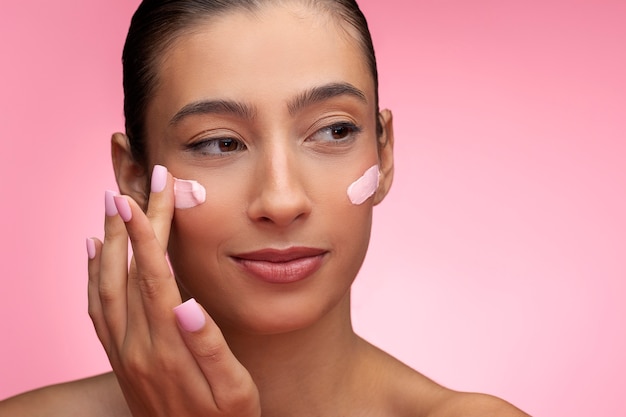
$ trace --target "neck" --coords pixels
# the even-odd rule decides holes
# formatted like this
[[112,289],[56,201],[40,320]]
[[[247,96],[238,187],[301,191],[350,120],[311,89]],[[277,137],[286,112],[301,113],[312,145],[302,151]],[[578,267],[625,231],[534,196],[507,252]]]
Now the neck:
[[350,316],[350,298],[348,294],[336,307],[319,320],[309,327],[284,334],[268,335],[251,335],[225,331],[225,337],[236,356],[251,374],[261,394],[264,416],[291,415],[305,415],[302,409],[313,412],[321,406],[334,406],[328,403],[329,399],[340,400],[337,395],[339,389],[351,386],[349,382],[355,375],[357,360],[357,349],[363,341],[353,332]]

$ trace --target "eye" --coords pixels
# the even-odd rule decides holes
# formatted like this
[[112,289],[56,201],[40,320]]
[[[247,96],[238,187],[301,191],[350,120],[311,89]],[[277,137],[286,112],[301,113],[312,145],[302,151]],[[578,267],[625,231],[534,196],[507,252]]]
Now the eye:
[[344,142],[352,139],[360,132],[360,128],[353,124],[348,122],[344,122],[340,123],[337,123],[323,128],[314,133],[309,139],[315,141]]
[[238,140],[233,138],[218,138],[214,139],[205,139],[191,144],[187,147],[193,151],[208,155],[221,155],[241,151],[246,149],[246,146]]

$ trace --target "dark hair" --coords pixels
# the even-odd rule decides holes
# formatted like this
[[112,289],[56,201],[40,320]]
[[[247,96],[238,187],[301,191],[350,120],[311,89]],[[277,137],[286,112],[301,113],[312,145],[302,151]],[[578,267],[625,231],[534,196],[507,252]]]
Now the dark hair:
[[[147,108],[159,81],[157,71],[160,58],[179,37],[192,27],[208,18],[219,16],[237,10],[255,11],[267,3],[277,2],[277,0],[143,0],[132,18],[122,54],[125,127],[133,157],[138,164],[145,167],[147,162],[145,121]],[[320,7],[331,16],[336,18],[340,25],[344,22],[356,31],[374,81],[376,114],[378,114],[378,74],[373,45],[367,22],[355,0],[297,0],[315,7]],[[383,133],[378,115],[376,122],[377,135]]]

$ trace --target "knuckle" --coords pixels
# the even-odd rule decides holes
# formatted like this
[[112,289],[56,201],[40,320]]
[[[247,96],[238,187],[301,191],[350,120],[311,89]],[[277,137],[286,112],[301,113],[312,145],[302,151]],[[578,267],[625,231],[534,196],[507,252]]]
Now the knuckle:
[[107,223],[105,226],[105,230],[104,243],[105,245],[109,242],[116,240],[123,239],[127,239],[127,235],[126,228],[122,225],[115,225]]
[[153,358],[153,367],[160,370],[158,371],[165,375],[169,375],[172,377],[176,377],[181,371],[180,366],[176,357],[168,350],[161,350],[157,352]]
[[116,298],[116,292],[114,288],[111,283],[110,283],[105,280],[100,281],[98,288],[98,292],[100,300],[103,306],[104,307],[108,306],[113,303]]
[[243,382],[235,387],[232,387],[225,396],[219,399],[218,407],[222,410],[227,410],[231,415],[242,416],[249,416],[256,415],[260,407],[260,402],[258,392],[252,382],[241,381]]
[[180,372],[180,367],[176,357],[169,349],[142,349],[136,345],[125,349],[120,356],[120,364],[125,373],[133,376],[133,378],[139,381],[153,381],[155,377],[158,378],[163,375],[167,375],[172,378],[176,378]]
[[126,349],[119,355],[119,363],[124,371],[129,374],[140,380],[144,380],[149,378],[151,374],[151,365],[143,353],[135,349]]
[[232,407],[247,407],[256,400],[256,395],[252,388],[249,384],[240,384],[238,387],[231,389],[229,401]]
[[153,274],[147,272],[141,271],[137,271],[135,279],[137,280],[137,284],[142,294],[148,298],[155,298],[159,294],[159,290],[161,287],[161,279]]
[[147,217],[151,220],[156,220],[163,217],[169,217],[168,214],[169,214],[167,208],[158,203],[156,204],[152,204],[149,208],[147,213]]
[[87,311],[89,316],[91,320],[94,324],[99,323],[101,316],[101,310],[100,308],[93,305],[93,303],[89,303]]
[[225,358],[225,346],[221,343],[215,343],[211,344],[199,344],[194,346],[193,348],[195,356],[205,361],[213,363],[217,363],[222,362]]

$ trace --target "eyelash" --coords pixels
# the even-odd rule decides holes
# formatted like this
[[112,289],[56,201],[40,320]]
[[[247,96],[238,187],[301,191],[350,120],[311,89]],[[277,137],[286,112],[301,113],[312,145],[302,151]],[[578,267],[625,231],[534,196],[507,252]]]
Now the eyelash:
[[[231,138],[213,138],[209,139],[207,138],[194,143],[188,145],[187,148],[192,151],[198,152],[205,155],[219,156],[224,156],[231,153],[236,152],[242,151],[247,149],[246,145],[242,143],[239,139]],[[225,151],[213,152],[207,151],[214,147],[221,147],[222,145],[229,146],[235,146],[235,149],[227,150]]]
[[[247,149],[247,147],[240,139],[223,137],[221,138],[212,138],[202,139],[187,146],[188,150],[205,155],[210,155],[220,157]],[[324,127],[318,130],[308,137],[306,141],[318,142],[315,137],[326,134],[331,136],[330,138],[318,140],[321,142],[326,142],[335,145],[347,144],[355,139],[362,129],[354,124],[349,122],[339,122]],[[335,133],[341,131],[347,135],[337,139],[333,137]],[[219,148],[223,145],[227,147],[234,147],[234,149],[228,149],[223,151]],[[217,152],[211,152],[210,149],[216,147],[220,150]]]
[[313,140],[314,137],[324,133],[328,133],[329,135],[334,136],[335,132],[341,130],[345,130],[347,135],[338,139],[332,137],[324,141],[336,144],[344,144],[351,141],[355,139],[362,129],[354,124],[349,122],[338,122],[340,123],[335,123],[320,129],[307,138],[307,140]]

